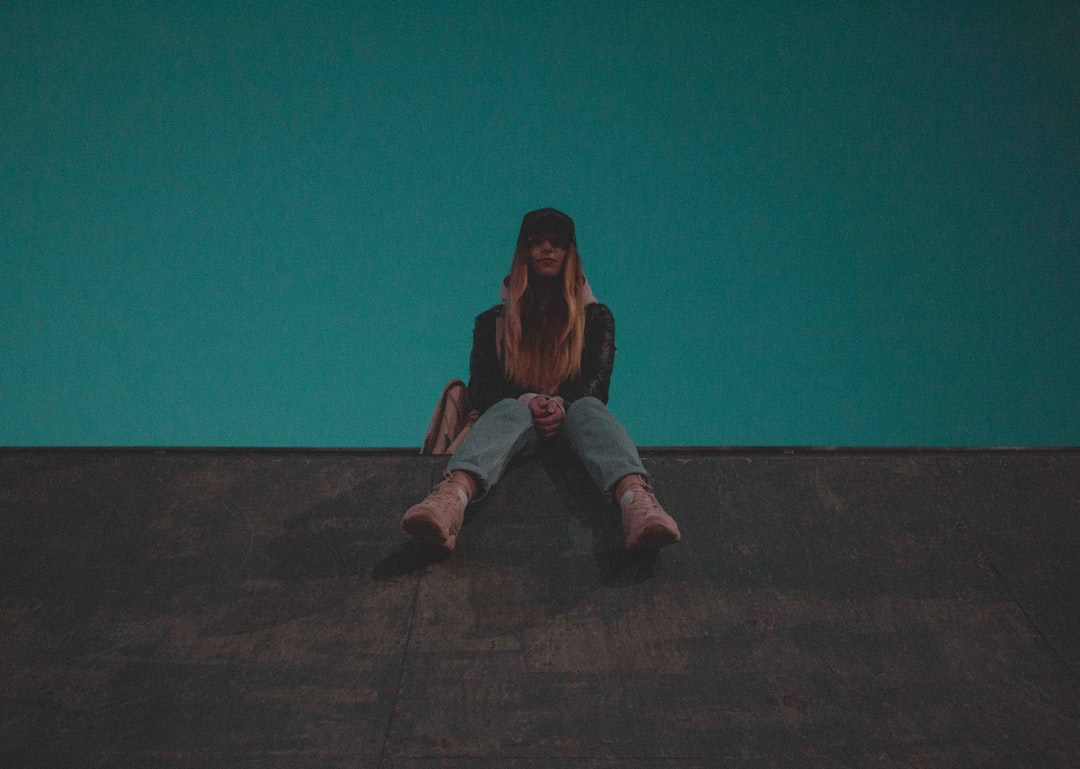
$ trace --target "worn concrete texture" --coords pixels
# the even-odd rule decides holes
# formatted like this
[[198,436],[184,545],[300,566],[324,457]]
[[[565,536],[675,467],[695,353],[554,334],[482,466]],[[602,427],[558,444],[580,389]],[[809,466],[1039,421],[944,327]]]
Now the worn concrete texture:
[[595,490],[577,461],[555,452],[516,466],[484,502],[472,508],[452,556],[428,553],[397,531],[399,516],[439,478],[446,460],[399,451],[0,450],[0,767],[446,767],[544,769],[559,767],[1080,767],[1080,451],[654,450],[642,452],[661,500],[681,524],[683,543],[650,556],[624,552],[616,510]]

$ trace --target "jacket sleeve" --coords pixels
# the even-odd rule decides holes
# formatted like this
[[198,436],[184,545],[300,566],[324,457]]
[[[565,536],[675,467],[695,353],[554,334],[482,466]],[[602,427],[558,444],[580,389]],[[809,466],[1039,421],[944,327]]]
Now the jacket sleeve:
[[468,386],[468,404],[470,409],[475,409],[482,413],[503,398],[516,397],[520,394],[511,384],[506,381],[498,355],[496,344],[496,320],[501,309],[496,307],[476,317],[474,325],[473,344],[470,359],[470,376]]
[[607,404],[616,348],[614,322],[613,316],[609,308],[601,303],[587,306],[585,337],[580,376],[564,384],[559,390],[567,404],[584,397],[592,396]]

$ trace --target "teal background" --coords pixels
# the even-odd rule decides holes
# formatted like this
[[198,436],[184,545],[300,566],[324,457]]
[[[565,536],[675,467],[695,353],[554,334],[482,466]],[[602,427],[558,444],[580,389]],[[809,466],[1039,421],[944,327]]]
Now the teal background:
[[494,303],[524,211],[549,204],[573,215],[589,282],[616,314],[619,347],[611,405],[641,445],[1080,445],[1080,4],[961,2],[583,3],[35,3],[0,2],[0,443],[5,445],[418,446],[442,383],[466,375],[473,316]]

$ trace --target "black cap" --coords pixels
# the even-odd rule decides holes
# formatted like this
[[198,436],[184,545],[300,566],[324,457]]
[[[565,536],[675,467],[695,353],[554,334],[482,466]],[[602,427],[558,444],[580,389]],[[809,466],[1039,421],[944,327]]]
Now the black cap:
[[553,208],[544,208],[529,212],[524,216],[518,238],[518,245],[521,246],[531,238],[538,236],[560,236],[570,243],[576,243],[574,222],[569,216]]

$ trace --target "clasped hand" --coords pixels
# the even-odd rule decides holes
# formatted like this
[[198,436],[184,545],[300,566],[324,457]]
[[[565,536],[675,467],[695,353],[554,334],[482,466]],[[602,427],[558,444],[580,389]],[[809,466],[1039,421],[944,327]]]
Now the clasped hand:
[[532,414],[534,426],[544,438],[552,438],[557,434],[564,420],[565,413],[559,401],[543,395],[538,395],[530,401],[529,408]]

